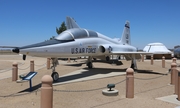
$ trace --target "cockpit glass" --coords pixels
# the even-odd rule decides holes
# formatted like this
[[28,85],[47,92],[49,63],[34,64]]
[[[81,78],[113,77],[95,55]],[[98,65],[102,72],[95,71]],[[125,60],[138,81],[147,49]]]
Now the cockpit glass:
[[67,32],[63,32],[56,37],[55,38],[55,39],[59,40],[63,40],[70,41],[75,39],[71,36],[71,34]]
[[97,33],[93,31],[89,30],[82,29],[78,28],[72,28],[74,29],[70,29],[63,32],[59,35],[56,37],[55,38],[55,39],[60,40],[64,40],[69,41],[82,38],[97,37],[98,37]]

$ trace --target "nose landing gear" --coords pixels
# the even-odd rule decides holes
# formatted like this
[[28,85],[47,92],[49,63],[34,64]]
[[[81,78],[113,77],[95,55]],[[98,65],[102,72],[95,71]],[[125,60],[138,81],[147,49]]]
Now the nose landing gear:
[[56,82],[58,80],[59,76],[59,74],[58,73],[54,71],[53,73],[52,71],[51,77],[52,77],[54,82]]
[[131,62],[131,66],[130,67],[135,70],[136,69],[137,69],[136,59],[134,57]]
[[54,65],[50,68],[52,68],[52,72],[51,77],[52,77],[54,82],[55,82],[59,79],[59,75],[55,70],[55,68],[58,64],[59,66],[58,58],[52,58],[52,65]]

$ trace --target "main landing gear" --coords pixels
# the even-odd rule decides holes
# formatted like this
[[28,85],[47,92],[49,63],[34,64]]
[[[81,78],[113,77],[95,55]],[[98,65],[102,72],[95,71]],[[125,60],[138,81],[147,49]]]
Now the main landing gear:
[[90,57],[89,55],[86,65],[87,65],[89,69],[93,68],[92,59],[91,55]]
[[87,65],[89,69],[93,68],[93,66],[92,62],[88,62]]
[[52,77],[54,82],[56,82],[58,80],[59,76],[59,75],[55,70],[55,68],[58,64],[59,66],[58,58],[52,58],[52,65],[54,65],[50,68],[52,68],[52,72],[51,77]]
[[136,59],[134,57],[131,62],[131,68],[135,70],[136,69],[137,69]]

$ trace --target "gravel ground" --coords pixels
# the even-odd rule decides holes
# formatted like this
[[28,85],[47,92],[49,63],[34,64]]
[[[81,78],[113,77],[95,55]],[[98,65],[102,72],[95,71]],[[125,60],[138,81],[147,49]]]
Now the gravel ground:
[[[130,99],[126,98],[126,90],[125,75],[111,77],[85,81],[70,83],[61,85],[53,86],[54,91],[53,94],[53,108],[173,108],[179,105],[161,101],[154,98],[156,98],[175,94],[174,93],[174,86],[169,85],[170,81],[170,74],[166,75],[171,64],[171,60],[166,60],[166,67],[162,68],[161,64],[161,60],[155,60],[154,65],[150,65],[150,60],[146,60],[143,62],[137,61],[138,68],[135,72],[134,77],[135,77],[134,82],[134,98]],[[29,82],[17,83],[11,81],[11,78],[7,78],[0,80],[0,108],[40,108],[40,96],[41,78],[46,74],[50,75],[52,70],[45,67],[37,70],[38,74],[33,78],[32,83],[34,87],[33,93],[28,91],[29,86]],[[60,75],[64,75],[77,70],[82,69],[86,69],[93,74],[101,74],[103,75],[108,74],[119,69],[121,71],[125,70],[129,67],[131,62],[129,61],[122,60],[123,65],[118,65],[94,62],[94,69],[88,70],[85,64],[80,65],[85,59],[80,59],[75,62],[71,61],[71,63],[67,63],[67,61],[63,61],[59,60],[60,64],[56,69],[56,70]],[[18,55],[10,56],[0,56],[0,71],[4,69],[11,68],[13,61],[24,62]],[[106,96],[102,95],[102,90],[110,83],[117,83],[115,89],[119,90],[119,96]],[[27,57],[28,63],[30,59],[34,59],[36,63],[36,61],[42,61],[41,63],[46,61],[45,57],[40,59],[38,58]],[[91,75],[90,73],[86,75]]]

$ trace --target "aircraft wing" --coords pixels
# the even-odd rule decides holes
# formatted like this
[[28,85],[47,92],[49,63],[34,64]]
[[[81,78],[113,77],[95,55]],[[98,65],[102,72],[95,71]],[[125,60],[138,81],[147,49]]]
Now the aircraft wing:
[[14,46],[0,46],[0,55],[17,55],[17,54],[12,52],[12,48],[18,48]]
[[0,48],[17,48],[19,47],[13,46],[0,46]]
[[13,53],[12,50],[13,49],[0,49],[0,55],[17,55],[17,53]]
[[153,55],[153,53],[145,52],[123,52],[115,51],[111,51],[112,54],[115,55],[128,54],[132,54],[136,55],[136,54],[149,55]]
[[141,59],[141,55],[153,55],[153,53],[143,52],[124,52],[112,51],[111,54],[114,55],[125,55],[123,56],[127,59],[125,60],[132,60],[133,58],[137,59]]

